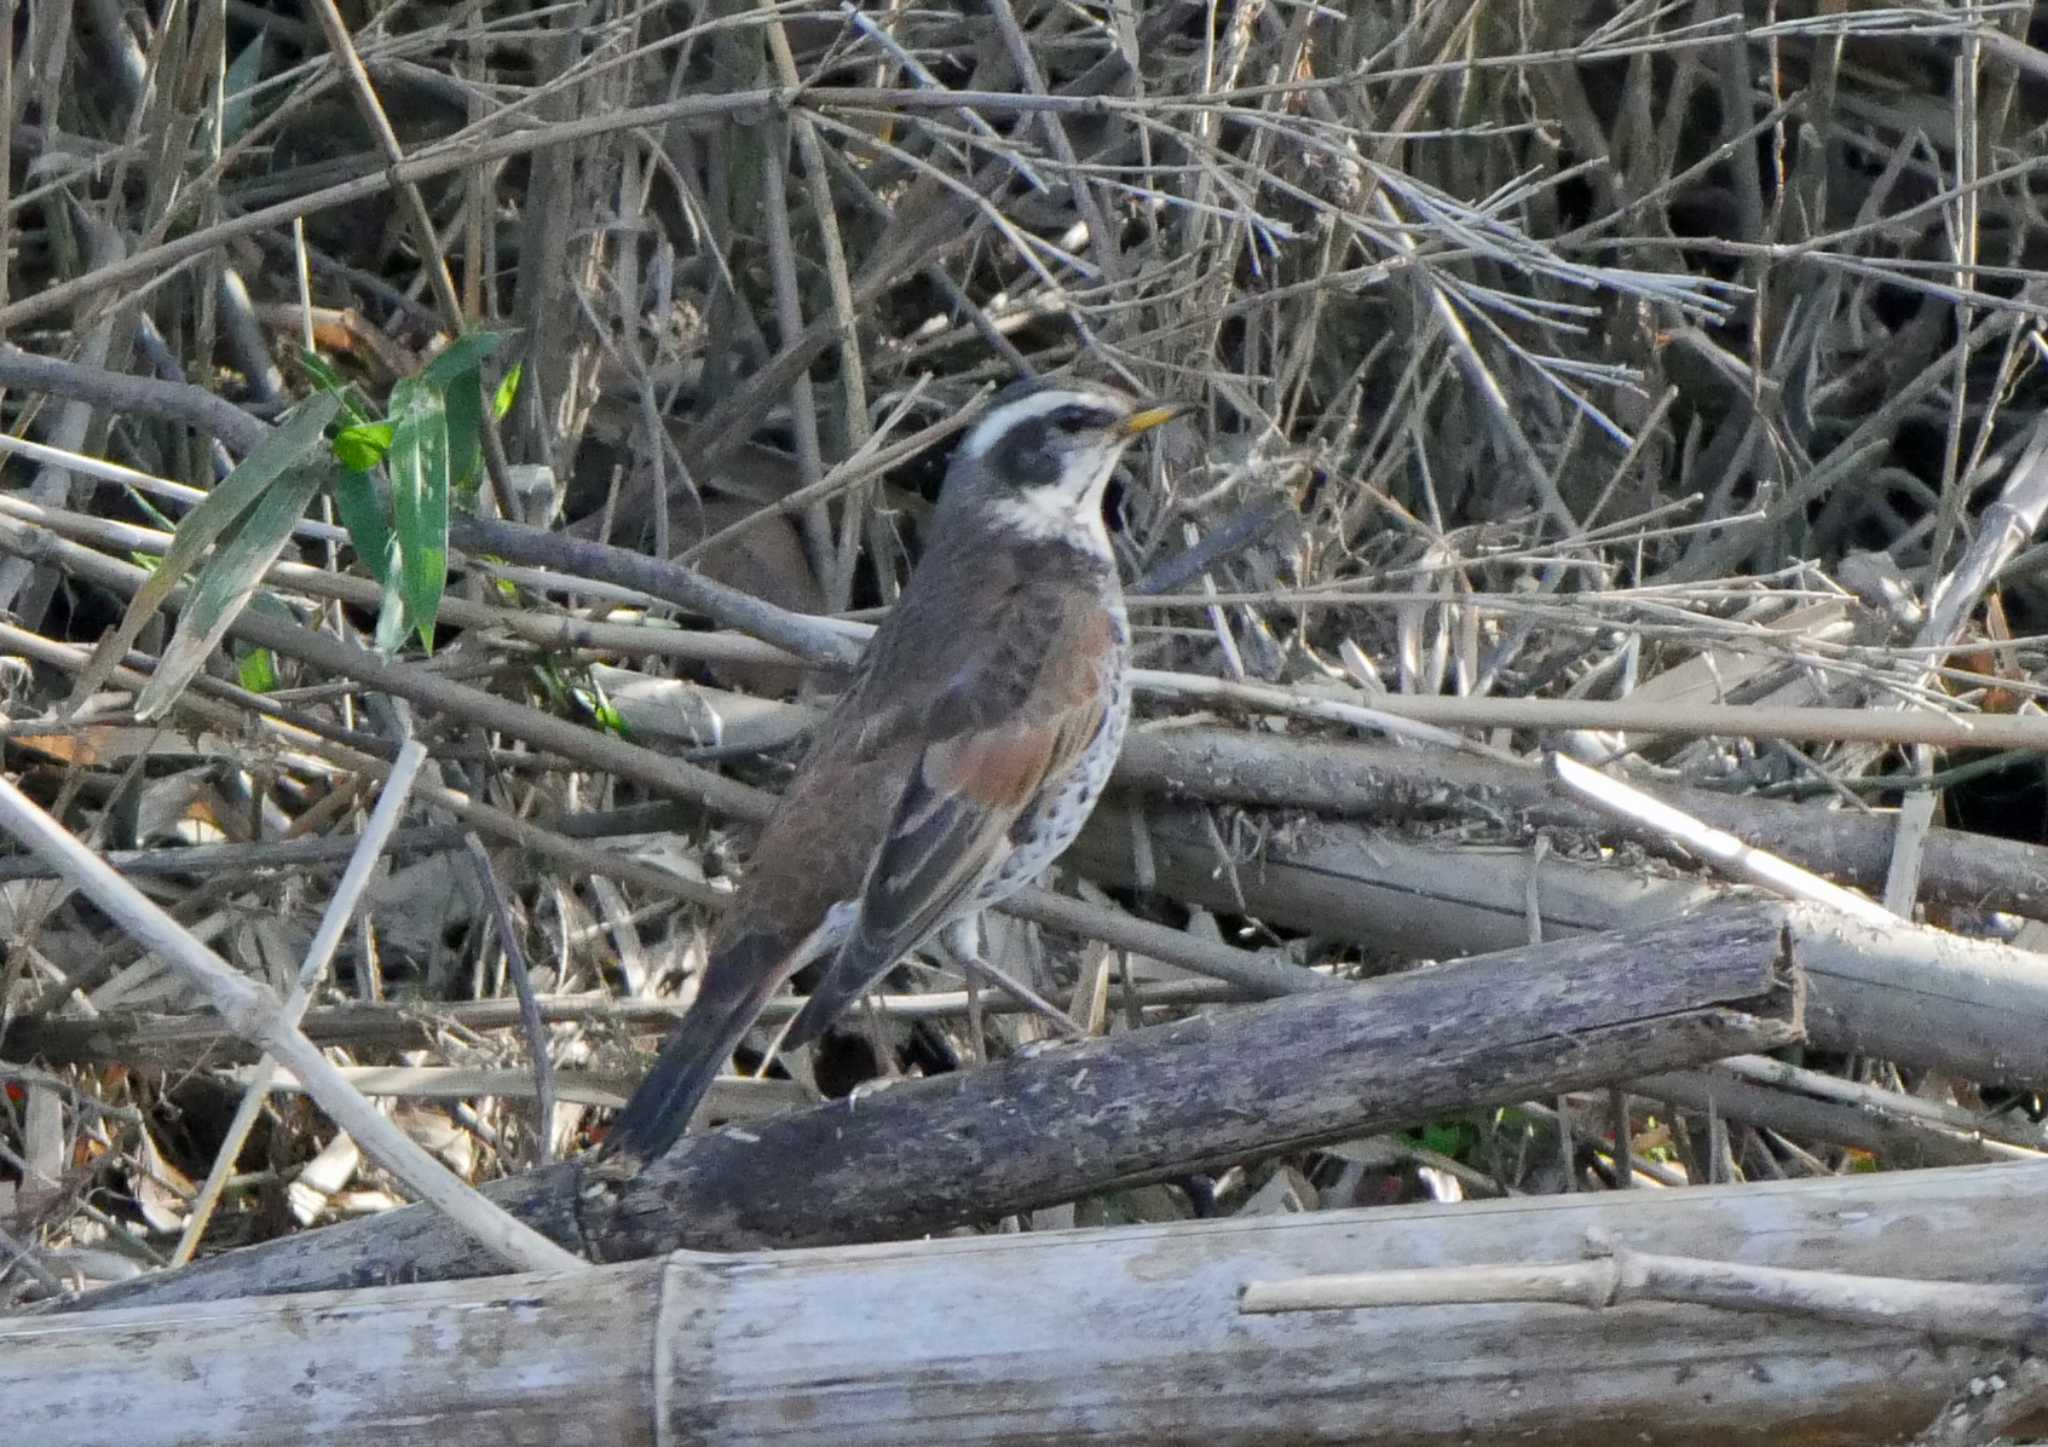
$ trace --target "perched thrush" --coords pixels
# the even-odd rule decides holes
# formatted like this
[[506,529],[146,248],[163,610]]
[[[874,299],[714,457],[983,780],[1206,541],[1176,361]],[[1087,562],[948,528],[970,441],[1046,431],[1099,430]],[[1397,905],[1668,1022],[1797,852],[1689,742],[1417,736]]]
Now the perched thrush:
[[634,1168],[668,1150],[766,1003],[803,966],[823,960],[823,972],[783,1043],[807,1043],[908,953],[949,925],[1002,900],[1040,874],[1076,836],[1111,773],[1127,720],[1128,624],[1102,511],[1104,487],[1128,443],[1179,413],[1098,384],[1026,382],[1004,389],[968,433],[952,458],[923,557],[896,605],[874,635],[852,685],[833,708],[755,847],[744,879],[715,936],[697,996],[600,1148],[611,1169]]

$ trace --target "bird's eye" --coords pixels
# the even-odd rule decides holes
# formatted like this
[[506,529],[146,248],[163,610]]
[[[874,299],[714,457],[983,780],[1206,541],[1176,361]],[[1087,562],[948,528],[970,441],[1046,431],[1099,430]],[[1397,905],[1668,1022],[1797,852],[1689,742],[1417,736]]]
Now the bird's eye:
[[1059,408],[1051,414],[1050,420],[1053,426],[1064,433],[1073,434],[1087,430],[1098,418],[1093,409],[1080,405],[1070,405]]

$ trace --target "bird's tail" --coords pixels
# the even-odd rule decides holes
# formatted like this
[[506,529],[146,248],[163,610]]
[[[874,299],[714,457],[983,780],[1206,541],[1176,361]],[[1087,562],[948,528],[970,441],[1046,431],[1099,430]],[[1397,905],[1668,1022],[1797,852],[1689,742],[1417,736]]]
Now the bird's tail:
[[665,1043],[653,1067],[635,1089],[598,1150],[596,1160],[610,1172],[632,1173],[666,1153],[683,1133],[705,1095],[771,997],[803,960],[782,941],[759,933],[735,940],[709,963],[698,995]]
[[842,944],[800,1010],[780,1036],[779,1049],[793,1049],[812,1043],[850,1006],[878,985],[905,950],[885,954],[856,929]]

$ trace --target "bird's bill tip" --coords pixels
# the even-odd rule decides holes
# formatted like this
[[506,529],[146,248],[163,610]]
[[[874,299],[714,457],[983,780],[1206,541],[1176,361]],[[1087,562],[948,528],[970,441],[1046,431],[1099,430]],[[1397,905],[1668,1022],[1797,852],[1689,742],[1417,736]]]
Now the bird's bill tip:
[[1116,429],[1120,436],[1129,439],[1156,428],[1184,414],[1191,409],[1184,403],[1166,403],[1144,406],[1126,417]]

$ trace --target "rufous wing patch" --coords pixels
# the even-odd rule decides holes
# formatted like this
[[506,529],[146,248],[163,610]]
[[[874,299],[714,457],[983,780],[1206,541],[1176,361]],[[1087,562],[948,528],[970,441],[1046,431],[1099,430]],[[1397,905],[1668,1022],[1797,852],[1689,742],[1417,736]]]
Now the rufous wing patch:
[[1057,724],[1021,725],[986,731],[939,743],[927,750],[924,762],[925,778],[936,793],[960,795],[992,811],[1019,812],[1034,798],[1045,778],[1060,740],[1060,729]]

